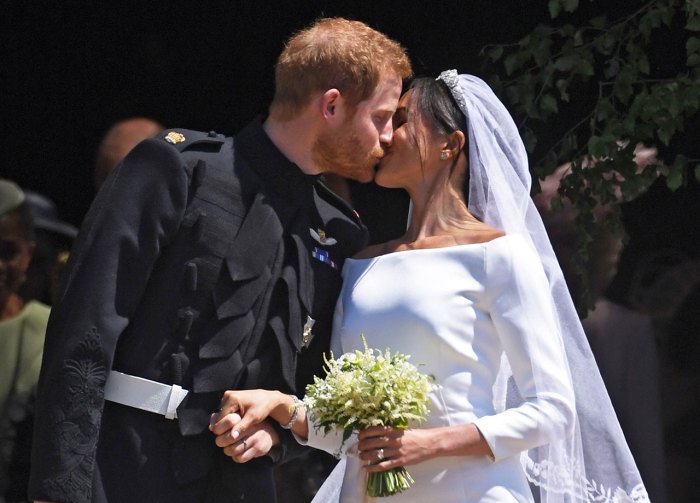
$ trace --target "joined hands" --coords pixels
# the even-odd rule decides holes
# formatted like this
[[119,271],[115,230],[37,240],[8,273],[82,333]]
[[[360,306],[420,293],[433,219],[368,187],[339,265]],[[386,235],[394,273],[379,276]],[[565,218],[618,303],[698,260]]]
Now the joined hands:
[[[224,453],[236,462],[241,463],[269,454],[272,448],[280,444],[279,435],[271,423],[269,417],[283,425],[288,424],[294,404],[293,398],[280,392],[259,389],[255,390],[226,391],[222,398],[219,410],[211,415],[209,429],[216,435],[215,444],[223,449]],[[305,419],[296,423],[293,432],[301,437],[306,437],[307,428]]]

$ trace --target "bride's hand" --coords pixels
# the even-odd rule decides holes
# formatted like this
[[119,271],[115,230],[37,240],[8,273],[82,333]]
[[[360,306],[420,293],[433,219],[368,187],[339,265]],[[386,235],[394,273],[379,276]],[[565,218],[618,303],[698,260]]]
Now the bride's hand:
[[[288,424],[293,417],[306,416],[302,413],[293,414],[296,406],[294,397],[275,391],[259,389],[255,390],[226,391],[222,398],[219,411],[212,414],[210,421],[210,430],[218,436],[231,429],[232,439],[236,439],[251,427],[270,417],[282,425]],[[306,429],[300,424],[293,431],[305,438]],[[233,419],[232,415],[239,416]]]
[[396,467],[413,465],[427,460],[436,456],[437,451],[431,430],[425,429],[402,429],[378,426],[368,428],[359,433],[358,441],[359,458],[365,462],[368,472],[382,472]]
[[219,410],[211,415],[209,428],[215,435],[220,435],[230,430],[234,441],[245,431],[252,426],[260,423],[265,420],[284,399],[284,395],[275,391],[257,389],[255,390],[226,391],[221,400]]
[[358,436],[359,458],[368,464],[367,468],[368,472],[379,472],[388,470],[396,467],[413,465],[440,456],[484,456],[493,460],[493,453],[489,445],[479,430],[473,423],[443,427],[419,429],[400,429],[389,427],[373,427],[363,430]]

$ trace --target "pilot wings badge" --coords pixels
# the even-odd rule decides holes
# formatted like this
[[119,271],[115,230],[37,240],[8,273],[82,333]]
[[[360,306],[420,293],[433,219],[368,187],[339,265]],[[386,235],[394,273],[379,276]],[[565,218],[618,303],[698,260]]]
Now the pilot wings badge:
[[337,244],[337,239],[327,236],[324,230],[321,229],[315,230],[312,228],[310,228],[310,234],[318,243],[322,245],[329,246]]

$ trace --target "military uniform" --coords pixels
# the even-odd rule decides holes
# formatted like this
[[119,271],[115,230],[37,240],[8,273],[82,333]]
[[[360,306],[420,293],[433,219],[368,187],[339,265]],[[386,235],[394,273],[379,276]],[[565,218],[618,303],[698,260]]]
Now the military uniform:
[[[273,462],[268,456],[237,465],[217,448],[207,426],[224,390],[261,387],[301,393],[311,374],[321,372],[321,353],[327,348],[343,260],[366,245],[368,234],[355,213],[313,176],[306,175],[274,146],[257,121],[232,138],[189,131],[166,131],[159,137],[139,144],[107,180],[90,209],[74,247],[63,281],[62,293],[49,321],[39,389],[30,497],[62,502],[110,501],[115,502],[274,501]],[[160,415],[103,399],[109,369],[190,390],[172,422]],[[284,433],[283,444],[293,446],[293,440]]]

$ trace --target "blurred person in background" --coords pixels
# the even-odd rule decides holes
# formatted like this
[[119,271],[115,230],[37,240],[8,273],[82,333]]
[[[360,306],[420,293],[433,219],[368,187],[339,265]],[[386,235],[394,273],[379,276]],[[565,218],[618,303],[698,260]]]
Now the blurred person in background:
[[[661,407],[659,360],[651,316],[616,302],[606,295],[606,290],[615,276],[623,247],[622,238],[614,234],[605,224],[611,209],[603,204],[592,209],[596,219],[589,259],[583,272],[577,271],[574,264],[581,232],[576,223],[577,211],[567,199],[563,199],[563,208],[553,211],[551,205],[552,199],[557,195],[561,179],[570,171],[569,165],[563,165],[541,182],[541,192],[534,197],[573,298],[577,299],[579,312],[584,309],[582,324],[624,434],[651,499],[655,503],[667,502]],[[639,149],[636,159],[641,169],[655,157],[655,150]],[[587,289],[592,308],[582,307],[585,300],[583,293],[584,284]]]
[[73,225],[61,220],[55,203],[45,195],[30,191],[25,191],[25,199],[34,224],[34,234],[35,248],[33,258],[26,273],[26,280],[21,288],[20,293],[25,300],[37,300],[50,306],[55,302],[62,269],[67,261],[68,255],[78,231]]
[[10,503],[26,500],[35,394],[39,374],[46,327],[49,315],[49,307],[35,300],[26,301],[20,294],[35,250],[34,231],[31,217],[24,193],[14,182],[0,179],[0,501]]
[[113,169],[137,144],[146,139],[155,137],[166,128],[151,118],[135,117],[122,120],[111,126],[102,139],[98,147],[93,175],[95,189],[98,190],[106,178]]

